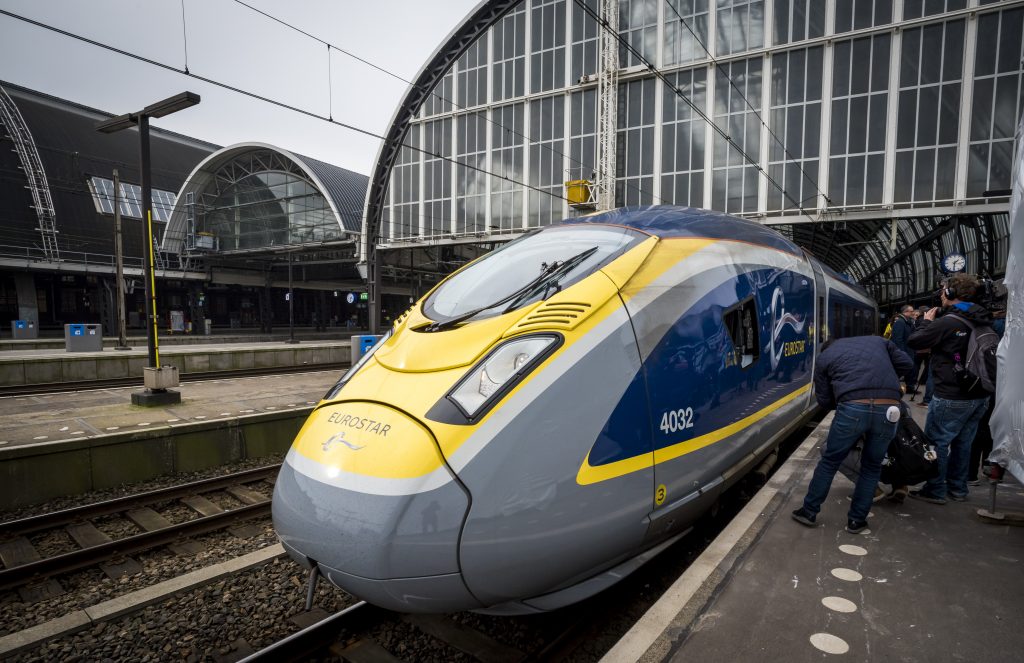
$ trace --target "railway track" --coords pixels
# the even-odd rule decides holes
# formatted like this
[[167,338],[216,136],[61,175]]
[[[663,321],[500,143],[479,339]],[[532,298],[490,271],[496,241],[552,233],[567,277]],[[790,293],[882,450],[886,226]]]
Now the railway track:
[[[141,385],[142,375],[133,377],[69,382],[6,386],[0,387],[0,397],[11,397],[55,393],[128,387],[135,387]],[[338,371],[349,368],[349,363],[328,363],[323,364],[270,368],[236,369],[238,370],[189,373],[182,375],[182,384],[193,382],[246,377],[291,374],[315,371]]]
[[[89,567],[117,558],[185,540],[189,537],[223,529],[238,522],[270,514],[271,499],[246,486],[260,481],[272,483],[280,468],[279,464],[254,469],[25,518],[0,524],[0,560],[4,567],[0,572],[0,590],[13,589],[41,579]],[[28,535],[63,527],[79,549],[47,557],[42,557],[29,540]],[[113,540],[93,524],[90,520],[119,513],[142,529],[141,533]],[[149,507],[176,499],[199,516],[191,520],[173,524]],[[225,510],[202,495],[214,491],[224,491],[241,503],[240,507]]]

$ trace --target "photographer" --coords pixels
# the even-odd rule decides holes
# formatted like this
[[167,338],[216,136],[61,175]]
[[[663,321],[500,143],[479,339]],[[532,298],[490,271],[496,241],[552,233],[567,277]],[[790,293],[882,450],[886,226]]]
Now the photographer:
[[911,497],[936,504],[945,504],[948,498],[958,501],[965,501],[968,493],[968,469],[971,446],[981,419],[989,403],[989,393],[978,384],[965,388],[961,381],[968,352],[968,342],[974,326],[990,325],[992,319],[988,309],[972,302],[981,285],[977,278],[968,274],[955,274],[947,280],[940,291],[941,308],[933,308],[924,315],[920,328],[909,337],[907,344],[912,350],[931,350],[931,369],[934,382],[934,396],[929,403],[925,434],[937,448],[939,475],[925,484],[920,490],[911,492]]

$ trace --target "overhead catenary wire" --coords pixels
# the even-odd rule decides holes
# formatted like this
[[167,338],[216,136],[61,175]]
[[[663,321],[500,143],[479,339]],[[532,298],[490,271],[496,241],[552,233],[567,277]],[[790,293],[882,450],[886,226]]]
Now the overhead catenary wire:
[[[804,178],[813,183],[817,193],[821,195],[826,202],[831,203],[831,199],[820,187],[816,179],[812,180],[807,174],[797,158],[790,153],[784,142],[772,129],[738,86],[719,61],[715,58],[706,45],[676,8],[674,0],[669,0],[666,4],[674,13],[704,51],[716,70],[724,73],[731,87],[738,93],[745,104],[754,113],[761,125],[768,133],[782,148],[785,155],[790,161],[795,164]],[[810,198],[809,197],[799,202],[798,206]]]
[[[280,101],[204,76],[95,40],[0,8],[0,14],[90,45],[169,71],[245,96],[294,112],[335,125],[362,135],[386,142],[386,137],[370,130],[333,119],[315,112]],[[543,188],[519,181],[426,149],[415,146],[403,144],[399,146],[431,156],[511,183],[565,201],[565,197]]]
[[714,122],[703,109],[699,108],[695,103],[641,52],[619,33],[611,28],[607,21],[588,5],[585,0],[574,0],[575,4],[598,23],[599,27],[609,33],[649,71],[661,81],[691,108],[695,114],[703,120],[721,137],[730,145],[750,164],[759,172],[788,199],[792,202],[797,209],[811,220],[811,216],[790,193],[764,170],[757,161],[750,156],[741,146],[736,143],[728,133]]

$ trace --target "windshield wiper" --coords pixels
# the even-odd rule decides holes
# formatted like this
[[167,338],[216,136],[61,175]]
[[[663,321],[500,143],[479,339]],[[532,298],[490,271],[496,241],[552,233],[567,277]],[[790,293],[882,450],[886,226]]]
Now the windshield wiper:
[[563,261],[556,261],[544,267],[540,275],[516,291],[493,303],[474,309],[450,319],[432,323],[420,329],[426,332],[434,332],[448,329],[485,311],[511,302],[510,306],[502,312],[506,313],[514,309],[521,299],[543,284],[549,284],[552,279],[563,276],[596,252],[599,248],[595,246]]

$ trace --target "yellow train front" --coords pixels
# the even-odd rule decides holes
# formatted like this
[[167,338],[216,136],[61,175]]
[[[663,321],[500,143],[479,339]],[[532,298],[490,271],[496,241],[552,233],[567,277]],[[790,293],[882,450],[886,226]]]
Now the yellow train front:
[[449,277],[418,303],[324,398],[297,436],[276,484],[273,506],[275,528],[290,554],[305,565],[316,564],[331,583],[382,607],[405,612],[445,612],[468,609],[509,614],[550,610],[579,601],[613,584],[683,534],[717,496],[812,412],[811,376],[816,343],[830,328],[865,334],[876,319],[874,305],[863,292],[828,271],[783,237],[757,224],[705,210],[654,206],[602,213],[545,228],[494,251]]

